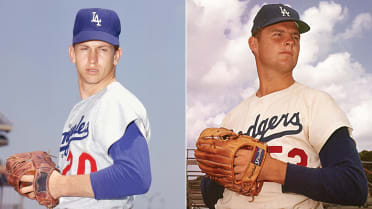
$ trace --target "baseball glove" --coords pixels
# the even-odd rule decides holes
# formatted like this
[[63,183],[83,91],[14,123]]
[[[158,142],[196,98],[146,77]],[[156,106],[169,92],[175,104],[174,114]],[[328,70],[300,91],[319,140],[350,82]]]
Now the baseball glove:
[[[263,181],[256,181],[259,175],[265,160],[267,153],[267,145],[249,136],[235,133],[231,130],[224,128],[206,128],[200,135],[196,143],[197,149],[194,154],[201,170],[208,175],[211,179],[216,181],[226,188],[247,196],[252,196],[253,201],[254,196],[258,195],[263,185]],[[253,158],[248,163],[248,165],[241,180],[237,180],[234,174],[234,161],[236,154],[239,149],[248,149],[254,151]]]
[[20,189],[28,185],[24,182],[19,181],[23,175],[34,175],[33,190],[35,194],[35,198],[39,204],[46,206],[48,208],[53,208],[59,203],[59,199],[55,199],[50,195],[49,188],[49,178],[53,171],[55,170],[59,171],[54,167],[56,167],[55,163],[51,160],[51,156],[47,153],[42,151],[37,151],[33,152],[29,152],[16,154],[9,157],[6,162],[7,174],[7,180],[9,185],[13,186],[16,191],[21,195],[26,196],[26,194],[21,193]]

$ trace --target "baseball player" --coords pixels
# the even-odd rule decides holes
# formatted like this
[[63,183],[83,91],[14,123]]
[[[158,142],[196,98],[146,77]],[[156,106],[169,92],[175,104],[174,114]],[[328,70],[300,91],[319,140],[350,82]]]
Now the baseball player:
[[[100,8],[80,9],[76,16],[73,32],[73,44],[69,48],[69,55],[72,62],[76,65],[80,94],[82,100],[73,107],[63,129],[60,148],[58,165],[60,173],[54,171],[49,180],[49,192],[55,198],[60,198],[57,208],[61,209],[74,208],[87,208],[92,209],[96,208],[125,209],[133,207],[134,195],[146,193],[149,189],[151,182],[151,176],[148,145],[148,141],[150,137],[150,127],[145,108],[138,99],[115,79],[115,70],[123,51],[119,47],[119,36],[121,29],[119,17],[114,11]],[[22,188],[22,193],[26,193],[32,198],[34,194],[31,186]],[[33,175],[23,176],[23,181],[32,181]]]
[[[252,36],[248,41],[250,49],[255,57],[259,81],[259,88],[255,94],[244,100],[227,114],[223,121],[221,126],[241,132],[268,144],[270,153],[257,180],[265,181],[262,190],[251,202],[251,197],[245,196],[224,188],[208,178],[202,178],[201,188],[204,200],[209,208],[225,209],[272,208],[323,208],[321,201],[347,205],[362,205],[366,201],[368,188],[366,179],[356,147],[355,142],[350,136],[352,128],[346,116],[331,97],[324,92],[310,88],[294,80],[292,72],[297,63],[300,47],[300,35],[310,30],[309,25],[299,19],[298,13],[293,9],[282,4],[269,4],[263,6],[256,15],[252,30]],[[241,179],[247,165],[247,161],[252,158],[252,151],[246,150],[239,150],[234,161],[234,173]]]

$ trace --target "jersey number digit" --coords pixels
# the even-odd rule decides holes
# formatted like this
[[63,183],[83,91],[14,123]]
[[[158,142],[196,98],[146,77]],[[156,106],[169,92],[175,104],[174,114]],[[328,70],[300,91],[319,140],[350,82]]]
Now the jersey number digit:
[[69,163],[63,170],[62,175],[66,175],[66,174],[71,168],[73,160],[73,157],[70,151],[67,158],[67,160]]
[[[95,159],[90,155],[87,153],[83,152],[79,157],[77,174],[84,174],[85,172],[85,165],[86,161],[89,161],[91,170],[91,172],[93,172],[97,171],[97,167]],[[66,175],[67,172],[71,169],[73,160],[73,156],[71,152],[69,152],[69,154],[67,158],[67,160],[69,163],[63,170],[62,175]]]
[[79,158],[78,169],[77,173],[78,175],[80,174],[84,174],[85,172],[85,161],[88,160],[90,162],[91,172],[93,172],[97,171],[96,160],[95,162],[94,158],[87,153],[82,153]]
[[[298,148],[294,148],[288,152],[288,157],[293,158],[296,156],[299,156],[301,161],[296,164],[302,166],[306,167],[307,165],[308,157],[304,150]],[[270,153],[282,153],[282,146],[269,146],[268,149]]]

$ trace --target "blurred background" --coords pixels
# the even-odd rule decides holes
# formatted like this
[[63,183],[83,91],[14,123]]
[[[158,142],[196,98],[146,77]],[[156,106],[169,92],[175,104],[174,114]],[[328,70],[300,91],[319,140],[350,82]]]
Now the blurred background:
[[[152,137],[149,144],[151,157],[152,183],[150,190],[147,194],[135,197],[135,209],[164,209],[183,208],[185,204],[185,159],[184,155],[185,133],[185,2],[168,0],[160,1],[106,1],[90,0],[74,1],[70,0],[62,1],[39,0],[35,1],[10,1],[0,0],[1,27],[0,40],[0,113],[0,161],[4,164],[7,157],[12,154],[39,150],[48,151],[57,157],[63,126],[72,107],[80,100],[75,65],[70,62],[68,55],[68,48],[72,41],[73,24],[77,11],[82,8],[100,7],[115,10],[120,17],[122,28],[120,43],[123,53],[117,69],[117,79],[141,100],[148,112],[152,130]],[[5,186],[3,178],[0,184],[0,209],[13,208],[35,209],[43,208],[34,201],[23,199],[11,189]]]

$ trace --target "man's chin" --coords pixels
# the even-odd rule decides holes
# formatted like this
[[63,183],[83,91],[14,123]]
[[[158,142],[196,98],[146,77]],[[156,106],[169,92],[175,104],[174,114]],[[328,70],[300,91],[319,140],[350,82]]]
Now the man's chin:
[[278,67],[284,70],[285,71],[290,71],[294,69],[296,65],[296,63],[294,63],[291,61],[287,61],[289,60],[278,63],[277,67]]
[[96,79],[83,79],[83,80],[79,82],[86,85],[96,85],[100,83],[100,80]]

